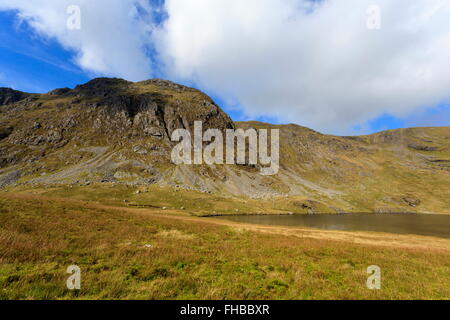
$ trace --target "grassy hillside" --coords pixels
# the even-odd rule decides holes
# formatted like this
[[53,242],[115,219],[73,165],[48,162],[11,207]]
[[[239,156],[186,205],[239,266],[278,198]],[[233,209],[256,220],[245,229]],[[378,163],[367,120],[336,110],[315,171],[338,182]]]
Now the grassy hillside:
[[[220,213],[290,213],[393,212],[450,213],[450,127],[399,129],[361,137],[341,137],[322,134],[297,125],[273,125],[255,122],[235,123],[208,96],[197,90],[159,79],[134,83],[123,80],[100,78],[72,89],[58,89],[46,94],[34,95],[0,91],[0,155],[0,188],[8,190],[55,190],[63,195],[82,197],[86,190],[111,190],[117,197],[107,196],[109,201],[133,200],[138,204],[185,208],[191,213],[197,215]],[[171,133],[178,128],[192,129],[195,120],[204,121],[204,128],[216,128],[222,130],[229,128],[280,128],[280,171],[276,176],[262,177],[258,169],[250,166],[222,165],[174,166],[169,159],[174,144],[170,140]]]
[[[326,232],[288,228],[260,228],[215,220],[196,218],[172,210],[124,208],[100,205],[96,202],[53,198],[24,194],[0,193],[0,299],[281,299],[448,299],[450,292],[447,280],[450,273],[449,240],[423,237],[385,235],[381,234]],[[66,289],[66,268],[74,263],[82,269],[82,290],[73,292]],[[382,290],[374,291],[366,289],[367,267],[374,264],[382,267]]]

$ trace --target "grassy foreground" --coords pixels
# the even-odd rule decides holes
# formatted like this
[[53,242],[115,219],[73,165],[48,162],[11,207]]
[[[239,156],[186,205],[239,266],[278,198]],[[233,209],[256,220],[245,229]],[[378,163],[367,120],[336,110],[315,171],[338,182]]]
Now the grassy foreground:
[[[231,223],[217,223],[208,219],[192,218],[186,213],[146,209],[132,209],[101,206],[94,202],[9,193],[0,193],[0,299],[273,299],[449,299],[450,251],[444,249],[386,246],[296,236],[295,230],[288,232],[262,232]],[[66,287],[67,267],[74,264],[82,269],[82,290],[70,292]],[[366,288],[367,267],[376,264],[382,268],[382,290],[372,291]]]

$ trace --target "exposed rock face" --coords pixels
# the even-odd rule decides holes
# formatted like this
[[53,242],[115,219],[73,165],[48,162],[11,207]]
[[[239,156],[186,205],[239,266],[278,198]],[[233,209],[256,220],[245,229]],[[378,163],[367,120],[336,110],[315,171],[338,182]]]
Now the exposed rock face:
[[20,178],[21,174],[20,170],[14,170],[3,174],[0,178],[0,187],[8,186],[9,185],[13,184]]
[[410,196],[404,196],[402,199],[405,203],[412,207],[416,207],[420,205],[421,203],[421,201],[420,200]]
[[8,88],[0,88],[0,105],[6,105],[14,103],[25,99],[31,95],[20,91],[18,91]]
[[[94,182],[155,183],[162,179],[162,172],[154,168],[155,163],[165,166],[170,165],[170,154],[174,144],[170,140],[173,131],[180,128],[193,129],[195,121],[203,121],[205,130],[212,127],[223,130],[235,127],[233,122],[208,96],[197,90],[159,79],[135,83],[119,79],[99,78],[72,89],[66,88],[52,90],[48,94],[34,95],[29,99],[19,100],[27,94],[7,99],[9,104],[0,114],[0,178],[9,166],[16,165],[24,167],[23,176],[41,174],[39,178],[30,179],[31,183],[71,183],[75,182],[90,183]],[[15,184],[15,180],[7,177],[2,185]],[[8,94],[15,91],[5,90]]]
[[55,89],[49,92],[48,95],[53,96],[61,96],[65,94],[70,92],[72,90],[69,88],[58,88],[60,89]]
[[194,121],[202,120],[206,128],[214,128],[221,129],[234,128],[234,123],[209,97],[197,90],[176,84],[172,82],[158,79],[150,80],[138,83],[134,83],[114,78],[97,78],[72,90],[68,89],[59,89],[52,91],[48,95],[70,98],[72,103],[83,103],[88,107],[97,108],[97,120],[94,127],[108,131],[112,122],[115,133],[118,129],[123,133],[130,130],[134,136],[150,136],[169,139],[174,130],[182,128],[190,130],[193,126]]
[[437,147],[427,146],[420,145],[414,144],[410,144],[408,147],[412,149],[414,149],[420,151],[437,151],[438,149]]
[[[383,210],[390,213],[406,210],[437,212],[450,211],[450,128],[423,128],[394,130],[362,137],[341,137],[321,134],[313,130],[295,125],[276,126],[257,122],[234,123],[205,93],[168,81],[157,79],[134,83],[120,79],[98,78],[72,89],[66,88],[56,89],[42,95],[22,93],[11,89],[0,89],[0,188],[20,183],[35,184],[78,184],[85,185],[95,183],[153,184],[208,193],[219,193],[231,196],[258,198],[284,197],[292,198],[293,209],[309,213]],[[171,163],[170,156],[174,143],[169,140],[174,130],[184,128],[193,131],[195,121],[202,121],[204,130],[211,128],[222,130],[234,128],[280,129],[280,170],[277,176],[262,177],[258,168],[247,166],[176,166]]]

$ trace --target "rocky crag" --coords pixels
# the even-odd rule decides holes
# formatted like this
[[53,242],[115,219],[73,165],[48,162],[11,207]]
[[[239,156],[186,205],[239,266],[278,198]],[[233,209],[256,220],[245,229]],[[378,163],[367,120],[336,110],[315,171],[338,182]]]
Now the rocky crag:
[[[105,184],[150,185],[197,191],[209,194],[240,198],[267,199],[286,199],[304,213],[357,211],[390,212],[395,211],[450,213],[450,127],[401,129],[383,132],[368,136],[344,137],[325,135],[297,125],[272,125],[256,122],[234,123],[211,98],[199,91],[167,81],[156,79],[135,83],[119,79],[99,78],[74,88],[57,89],[45,94],[29,94],[6,88],[0,88],[0,188],[9,188],[20,185],[36,186]],[[174,143],[169,140],[173,130],[184,128],[193,131],[194,121],[203,121],[204,129],[213,128],[222,130],[237,128],[280,128],[280,172],[273,176],[261,176],[257,168],[250,166],[222,165],[177,166],[171,163],[170,156]]]

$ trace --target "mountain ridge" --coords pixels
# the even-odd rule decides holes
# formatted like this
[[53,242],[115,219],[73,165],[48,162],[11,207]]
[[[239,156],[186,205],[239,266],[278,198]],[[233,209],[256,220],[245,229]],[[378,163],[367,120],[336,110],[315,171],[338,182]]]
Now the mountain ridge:
[[[4,188],[48,186],[105,184],[128,185],[140,188],[147,186],[199,192],[211,196],[218,195],[235,199],[259,199],[263,202],[278,199],[277,206],[282,210],[308,213],[365,211],[376,212],[427,212],[450,213],[450,134],[450,127],[410,128],[390,130],[363,136],[339,136],[327,135],[295,124],[273,125],[255,121],[235,123],[210,97],[198,90],[160,79],[153,79],[137,83],[115,78],[98,78],[73,88],[55,89],[46,94],[30,94],[0,88],[0,186]],[[194,121],[203,121],[205,130],[211,128],[222,130],[240,128],[245,129],[280,128],[280,173],[272,177],[260,177],[257,168],[249,166],[185,166],[174,166],[170,160],[170,152],[174,145],[169,139],[173,131],[182,128],[192,131]]]

